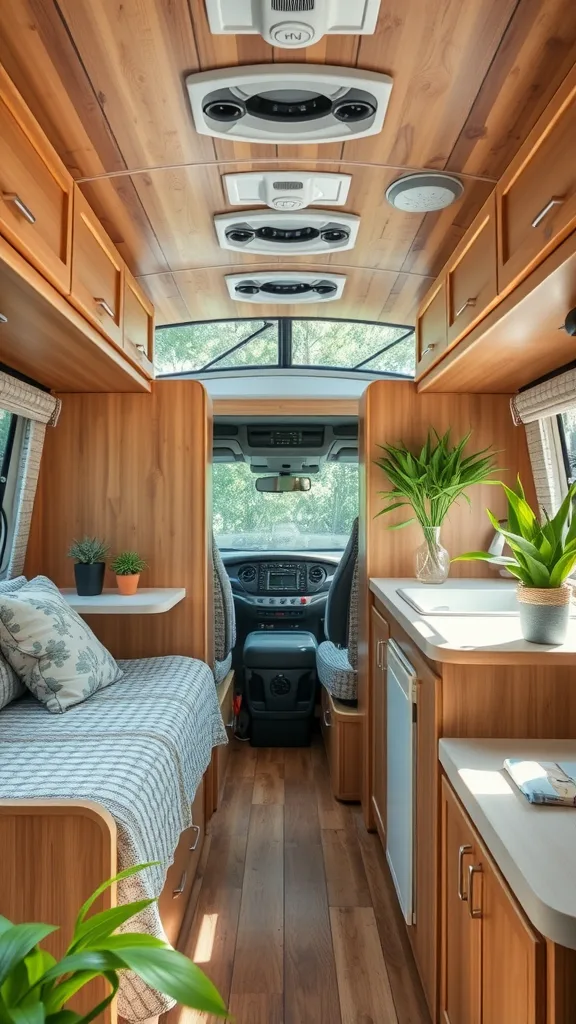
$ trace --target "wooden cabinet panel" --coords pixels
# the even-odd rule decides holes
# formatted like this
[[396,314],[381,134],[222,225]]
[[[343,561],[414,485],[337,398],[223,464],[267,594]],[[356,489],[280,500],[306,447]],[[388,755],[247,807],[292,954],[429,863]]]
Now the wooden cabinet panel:
[[416,374],[417,378],[428,370],[441,356],[447,345],[447,290],[446,277],[442,276],[435,284],[424,300],[417,317],[416,327],[417,349],[417,367]]
[[447,272],[448,310],[448,344],[454,343],[480,320],[497,296],[496,200],[494,193],[481,210],[450,262]]
[[567,78],[497,187],[500,237],[499,248],[499,291],[503,290],[520,279],[532,269],[576,227],[576,70]]
[[201,782],[192,805],[192,815],[193,825],[182,833],[172,864],[168,870],[165,885],[158,902],[161,919],[166,936],[172,945],[176,945],[193,886],[204,839],[205,822],[204,791],[204,781]]
[[125,267],[124,276],[123,342],[124,350],[129,358],[150,377],[154,376],[153,365],[154,339],[154,307],[130,272]]
[[111,340],[121,347],[123,346],[123,292],[124,266],[123,261],[78,187],[75,188],[71,299],[89,320]]
[[66,295],[70,291],[71,269],[71,243],[73,180],[24,104],[4,70],[0,66],[0,233],[34,266]]
[[470,916],[468,896],[468,867],[477,862],[477,850],[473,833],[448,784],[442,780],[442,873],[441,880],[442,902],[442,933],[441,937],[442,959],[440,1008],[442,1024],[480,1024],[480,991],[481,945],[480,920]]
[[333,792],[337,799],[354,802],[359,801],[361,797],[363,720],[358,710],[334,701],[328,692],[322,686],[321,725],[326,749]]
[[381,841],[385,846],[387,778],[386,767],[387,703],[386,680],[386,656],[389,633],[388,623],[373,605],[372,607],[370,628],[372,692],[371,712],[372,762],[372,788],[371,799],[375,822]]

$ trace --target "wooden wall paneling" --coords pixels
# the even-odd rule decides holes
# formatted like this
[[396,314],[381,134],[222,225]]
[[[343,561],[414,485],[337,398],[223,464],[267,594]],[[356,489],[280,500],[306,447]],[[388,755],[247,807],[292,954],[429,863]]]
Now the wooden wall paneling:
[[187,305],[178,287],[175,277],[170,273],[154,274],[140,279],[140,283],[148,294],[155,308],[156,325],[160,326],[175,323],[181,323],[193,320],[195,317]]
[[[86,534],[104,536],[115,553],[123,548],[137,549],[150,565],[142,579],[143,586],[184,586],[187,598],[166,614],[135,616],[92,616],[87,621],[115,656],[128,658],[186,654],[212,664],[212,571],[209,557],[211,522],[211,410],[208,395],[197,381],[168,381],[154,383],[151,395],[65,395],[58,427],[48,433],[43,457],[26,564],[27,575],[45,573],[60,586],[73,586],[73,566],[66,553],[72,538]],[[106,585],[114,586],[114,579],[108,571]]]
[[359,401],[355,399],[324,398],[314,399],[275,399],[257,398],[235,399],[217,398],[213,400],[213,415],[226,416],[258,416],[262,417],[291,416],[297,417],[302,416],[344,416],[357,417],[359,410]]

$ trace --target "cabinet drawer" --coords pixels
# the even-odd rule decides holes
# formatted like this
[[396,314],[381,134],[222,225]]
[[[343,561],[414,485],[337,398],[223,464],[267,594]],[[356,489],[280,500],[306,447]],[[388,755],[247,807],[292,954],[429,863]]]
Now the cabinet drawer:
[[125,267],[124,278],[123,342],[125,353],[130,359],[150,377],[153,377],[154,315],[154,307],[130,272]]
[[453,257],[447,271],[448,307],[448,321],[447,332],[449,345],[454,343],[477,323],[497,296],[496,200],[494,193],[481,210]]
[[75,188],[71,299],[91,322],[121,348],[123,344],[123,327],[122,320],[124,264],[119,254],[105,232],[80,190]]
[[5,72],[0,66],[0,233],[33,265],[49,280],[65,294],[69,294],[71,275],[71,241],[73,180],[23,103]]
[[170,943],[176,945],[193,886],[204,838],[205,815],[204,804],[204,782],[202,781],[197,791],[192,808],[193,825],[182,833],[172,864],[168,870],[165,884],[158,902],[163,928]]
[[500,235],[499,270],[498,286],[501,291],[524,276],[548,255],[576,226],[576,73],[573,73],[558,93],[497,187]]
[[418,313],[416,326],[417,346],[417,378],[427,371],[432,364],[437,362],[447,345],[446,279],[444,275],[433,287],[426,297]]

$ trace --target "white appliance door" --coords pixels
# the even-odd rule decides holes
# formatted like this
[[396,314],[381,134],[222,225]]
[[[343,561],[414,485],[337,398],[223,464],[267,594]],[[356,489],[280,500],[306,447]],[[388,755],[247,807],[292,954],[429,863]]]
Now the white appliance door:
[[386,854],[402,911],[407,924],[415,924],[413,900],[414,819],[414,797],[416,748],[415,735],[416,726],[414,708],[416,696],[416,673],[395,642],[390,640],[387,646],[387,801]]

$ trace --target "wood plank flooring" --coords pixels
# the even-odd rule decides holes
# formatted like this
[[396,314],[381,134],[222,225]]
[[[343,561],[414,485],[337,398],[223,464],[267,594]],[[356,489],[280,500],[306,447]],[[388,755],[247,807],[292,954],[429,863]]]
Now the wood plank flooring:
[[[237,1024],[429,1024],[429,1018],[379,838],[366,832],[358,808],[338,803],[332,796],[323,746],[319,736],[309,749],[257,749],[236,742],[231,752],[223,802],[210,824],[209,853],[203,868],[196,911],[185,951],[206,971],[227,1001]],[[169,1024],[202,1024],[208,1018],[187,1009],[171,1012]]]

